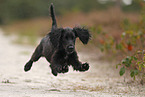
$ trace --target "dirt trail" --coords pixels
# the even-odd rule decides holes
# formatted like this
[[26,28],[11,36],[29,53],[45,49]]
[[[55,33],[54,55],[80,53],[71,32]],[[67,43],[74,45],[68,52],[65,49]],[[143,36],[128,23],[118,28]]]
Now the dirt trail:
[[43,58],[41,58],[38,62],[33,64],[32,70],[26,73],[23,69],[25,63],[27,62],[31,55],[35,47],[13,44],[12,41],[15,38],[12,36],[4,36],[1,30],[0,31],[0,97],[101,97],[110,97],[114,96],[114,97],[118,96],[118,97],[122,96],[133,97],[131,96],[138,97],[136,96],[141,97],[145,96],[145,87],[139,84],[126,79],[124,83],[124,77],[120,77],[117,70],[109,64],[107,63],[98,61],[96,57],[97,57],[96,54],[91,54],[79,53],[80,60],[90,63],[90,70],[87,72],[82,73],[73,71],[71,67],[70,68],[69,72],[65,74],[61,74],[56,77],[52,75],[49,67],[49,63]]

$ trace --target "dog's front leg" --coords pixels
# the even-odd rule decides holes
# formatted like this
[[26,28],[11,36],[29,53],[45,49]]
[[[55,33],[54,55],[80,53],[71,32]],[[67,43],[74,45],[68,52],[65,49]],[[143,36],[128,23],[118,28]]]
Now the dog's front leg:
[[52,72],[52,74],[55,76],[57,76],[58,73],[64,73],[68,72],[69,68],[68,70],[68,65],[64,65],[63,63],[63,65],[60,63],[53,63],[50,65]]
[[55,76],[57,76],[58,73],[61,73],[62,69],[62,66],[57,63],[53,63],[50,65],[51,71],[52,69],[52,74]]
[[78,60],[74,60],[74,63],[72,63],[73,69],[77,71],[84,72],[88,70],[89,69],[89,65],[86,61],[86,63],[82,63]]
[[63,54],[60,54],[60,50],[59,52],[55,52],[54,55],[53,54],[50,64],[51,62],[50,68],[51,66],[52,74],[55,76],[57,76],[58,73],[64,73],[68,72],[68,65],[66,60],[66,56],[63,52]]
[[73,54],[69,55],[69,61],[68,59],[69,64],[71,64],[74,70],[79,71],[83,71],[81,72],[86,71],[89,69],[89,64],[88,63],[84,63],[82,64],[78,59],[77,53],[75,51]]

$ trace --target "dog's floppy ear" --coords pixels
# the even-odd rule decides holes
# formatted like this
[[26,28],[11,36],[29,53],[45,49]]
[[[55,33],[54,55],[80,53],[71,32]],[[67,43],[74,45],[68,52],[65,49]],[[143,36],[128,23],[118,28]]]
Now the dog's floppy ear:
[[50,40],[52,44],[54,47],[58,47],[58,46],[60,42],[61,37],[63,32],[63,28],[59,28],[57,29],[53,29],[49,34]]
[[76,37],[80,37],[79,38],[82,42],[83,44],[87,44],[91,36],[88,30],[88,29],[78,27],[74,27],[76,28],[73,28],[73,30],[75,33]]

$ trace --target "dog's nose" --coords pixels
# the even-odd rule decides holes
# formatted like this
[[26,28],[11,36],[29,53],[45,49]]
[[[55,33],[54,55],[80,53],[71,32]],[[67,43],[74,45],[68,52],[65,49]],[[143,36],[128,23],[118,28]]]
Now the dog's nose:
[[68,46],[68,49],[74,49],[74,46]]
[[73,52],[74,48],[75,47],[71,45],[67,47],[67,51],[69,52]]

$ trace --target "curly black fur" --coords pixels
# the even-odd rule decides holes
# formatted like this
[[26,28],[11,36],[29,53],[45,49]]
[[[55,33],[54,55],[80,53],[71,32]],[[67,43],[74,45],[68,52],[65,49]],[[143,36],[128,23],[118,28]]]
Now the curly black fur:
[[57,76],[58,73],[64,73],[68,72],[69,69],[68,66],[72,66],[74,70],[79,71],[86,71],[90,68],[89,67],[88,63],[81,63],[78,59],[77,53],[75,49],[75,41],[77,37],[81,40],[83,44],[87,44],[90,38],[90,35],[88,30],[84,28],[76,27],[72,29],[73,28],[57,28],[57,26],[55,17],[53,9],[53,5],[51,4],[50,10],[51,12],[52,22],[53,20],[51,32],[46,35],[41,41],[40,43],[35,50],[31,58],[26,64],[24,68],[25,71],[29,71],[31,69],[33,62],[34,62],[38,61],[40,57],[45,57],[50,64],[51,69],[54,76]]

